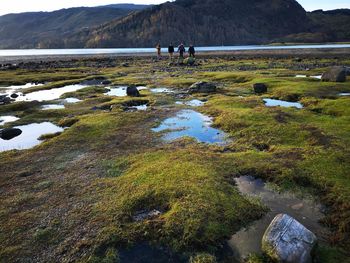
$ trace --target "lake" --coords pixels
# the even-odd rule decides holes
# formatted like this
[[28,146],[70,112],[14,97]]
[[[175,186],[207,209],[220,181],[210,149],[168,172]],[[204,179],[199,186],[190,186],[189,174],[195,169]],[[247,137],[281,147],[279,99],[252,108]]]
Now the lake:
[[[117,54],[154,53],[156,48],[97,48],[95,49],[16,49],[0,50],[0,57],[13,56],[29,56],[52,55],[82,55]],[[216,46],[200,47],[196,47],[197,52],[224,51],[230,51],[253,50],[267,50],[290,49],[307,49],[330,48],[350,48],[350,44],[319,44],[317,45],[285,45],[281,46],[263,45],[256,45],[234,46]],[[162,52],[166,53],[168,48],[163,48]]]

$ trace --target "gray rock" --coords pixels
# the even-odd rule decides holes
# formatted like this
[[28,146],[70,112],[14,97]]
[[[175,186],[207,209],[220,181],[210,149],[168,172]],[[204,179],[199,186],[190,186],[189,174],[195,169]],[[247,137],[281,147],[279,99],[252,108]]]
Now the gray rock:
[[11,102],[12,100],[11,98],[6,95],[0,95],[0,105],[7,104]]
[[190,86],[188,93],[192,94],[193,93],[209,93],[216,92],[217,88],[215,84],[207,82],[201,81],[200,82],[194,83],[194,84]]
[[288,215],[284,214],[278,214],[273,220],[267,229],[262,240],[262,250],[273,260],[277,262],[290,263],[312,263],[312,253],[317,243],[317,239],[315,235],[296,220]]
[[4,140],[10,140],[20,135],[21,133],[22,135],[22,130],[15,128],[7,128],[9,129],[4,129],[0,131],[0,138]]
[[255,83],[253,86],[254,92],[258,94],[261,94],[267,92],[267,86],[263,83]]
[[345,67],[336,66],[329,69],[322,75],[322,81],[339,82],[345,82],[346,80],[346,75],[347,75]]
[[136,86],[131,86],[127,87],[127,96],[135,97],[139,97],[140,95],[140,94]]
[[139,221],[150,220],[159,217],[162,213],[160,211],[153,209],[155,210],[147,211],[140,211],[136,213],[137,214],[133,216],[133,220],[135,221]]

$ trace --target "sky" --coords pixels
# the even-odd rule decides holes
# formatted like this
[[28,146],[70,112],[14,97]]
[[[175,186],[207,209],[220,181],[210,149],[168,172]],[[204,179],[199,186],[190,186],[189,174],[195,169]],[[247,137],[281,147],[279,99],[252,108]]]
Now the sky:
[[[83,6],[94,6],[110,4],[123,3],[128,2],[136,4],[158,4],[166,1],[163,0],[99,0],[61,0],[57,1],[43,0],[0,0],[0,15],[11,13],[16,13],[32,11],[51,11],[64,8]],[[322,9],[326,10],[342,8],[350,8],[350,0],[297,0],[307,11],[311,11],[317,9]]]

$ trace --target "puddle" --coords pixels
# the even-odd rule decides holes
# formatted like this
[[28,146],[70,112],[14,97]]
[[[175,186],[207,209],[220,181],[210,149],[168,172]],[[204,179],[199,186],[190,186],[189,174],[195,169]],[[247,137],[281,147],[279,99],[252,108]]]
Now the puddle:
[[24,85],[15,85],[4,87],[0,87],[0,91],[5,91],[4,92],[3,94],[0,93],[1,95],[10,95],[18,91],[18,90],[30,88],[33,87],[42,86],[45,84],[39,83],[28,83]]
[[67,98],[63,100],[63,103],[67,103],[72,104],[76,103],[81,102],[81,100],[76,98]]
[[40,102],[41,101],[45,101],[54,100],[59,98],[64,94],[70,92],[72,92],[88,87],[88,85],[76,84],[74,85],[70,85],[59,88],[56,88],[48,90],[43,90],[34,92],[19,96],[16,100],[17,101],[33,101],[35,100]]
[[340,93],[337,95],[342,96],[350,96],[350,93]]
[[42,110],[54,110],[63,109],[66,107],[63,105],[52,104],[48,105],[44,105],[42,106]]
[[309,76],[305,75],[296,75],[295,78],[307,78],[308,77],[321,80],[322,79],[322,75]]
[[152,129],[153,131],[158,132],[167,132],[162,138],[167,141],[171,141],[185,136],[192,137],[196,139],[200,142],[208,143],[213,144],[226,144],[226,134],[222,131],[211,127],[212,123],[213,123],[211,118],[195,111],[191,110],[183,110],[178,112],[176,116],[165,120],[162,123],[159,127]]
[[204,105],[205,103],[205,102],[195,99],[194,100],[182,102],[183,101],[177,101],[176,104],[183,105],[185,105],[193,107],[199,107]]
[[129,262],[138,263],[162,263],[166,262],[171,263],[184,263],[188,262],[188,258],[180,254],[173,252],[169,249],[160,246],[154,247],[144,242],[135,245],[130,248],[118,249],[119,261],[117,262],[124,263],[131,263]]
[[175,92],[167,88],[154,88],[149,90],[153,93],[173,93]]
[[15,121],[19,120],[19,118],[14,116],[0,116],[0,126],[5,124],[6,123],[14,122]]
[[139,111],[145,111],[149,108],[148,107],[147,105],[142,105],[138,106],[133,106],[129,108],[134,109],[135,109]]
[[235,179],[237,186],[241,193],[249,196],[261,198],[262,202],[271,210],[265,216],[248,227],[238,232],[232,236],[228,243],[237,259],[244,258],[250,253],[261,253],[261,239],[266,229],[276,215],[280,213],[284,213],[293,217],[314,233],[315,233],[320,241],[325,240],[328,231],[317,222],[324,217],[323,213],[321,212],[322,206],[310,200],[298,198],[291,193],[278,193],[268,188],[266,184],[260,179],[256,179],[251,176],[243,176]]
[[322,75],[317,75],[315,76],[310,76],[310,78],[318,79],[321,80],[322,79]]
[[295,102],[289,102],[281,100],[269,99],[263,99],[264,102],[267,107],[274,107],[278,106],[283,107],[294,107],[299,109],[303,108],[303,105],[301,103]]
[[18,150],[27,149],[31,148],[43,142],[37,139],[44,134],[50,134],[58,132],[62,132],[64,129],[57,126],[49,122],[44,122],[42,123],[37,123],[26,125],[13,127],[22,130],[22,134],[8,141],[0,139],[0,152],[9,150],[18,149]]
[[294,77],[299,78],[306,78],[308,76],[306,75],[297,75]]

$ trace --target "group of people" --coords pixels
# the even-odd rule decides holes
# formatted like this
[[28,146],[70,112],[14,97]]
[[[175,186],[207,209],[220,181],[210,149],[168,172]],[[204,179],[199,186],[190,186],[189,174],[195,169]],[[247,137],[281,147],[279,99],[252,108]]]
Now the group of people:
[[[186,49],[183,43],[182,43],[177,47],[177,51],[179,54],[179,58],[182,59],[184,58],[184,54],[186,53]],[[168,46],[168,50],[169,58],[172,59],[173,59],[175,51],[175,48],[173,44],[172,43]],[[191,44],[189,47],[188,51],[189,57],[195,57],[195,49],[193,45]],[[157,53],[158,58],[161,58],[161,45],[158,43],[156,47]]]

